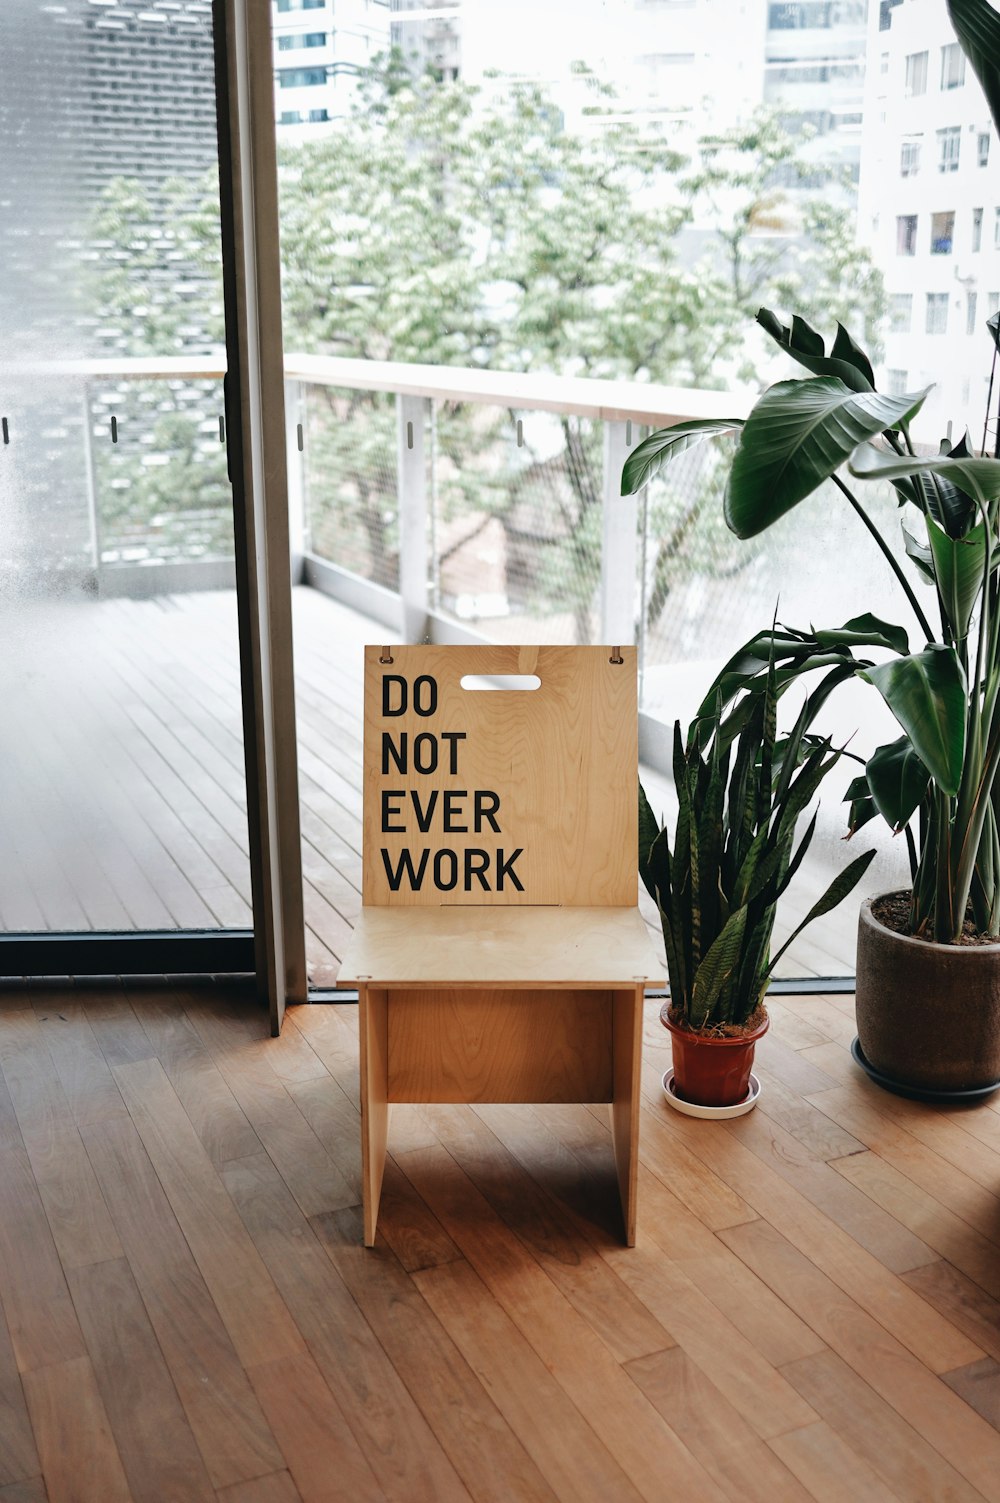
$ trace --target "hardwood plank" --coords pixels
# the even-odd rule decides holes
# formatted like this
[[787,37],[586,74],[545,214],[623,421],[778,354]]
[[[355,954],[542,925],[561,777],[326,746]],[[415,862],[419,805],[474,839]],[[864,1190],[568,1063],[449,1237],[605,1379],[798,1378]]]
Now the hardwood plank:
[[246,1367],[302,1351],[304,1345],[291,1317],[184,1110],[157,1060],[115,1066],[115,1077],[146,1150],[237,1351]]
[[[900,1500],[947,1499],[949,1503],[973,1503],[982,1495],[950,1465],[927,1440],[838,1356],[831,1352],[793,1362],[783,1371],[844,1442],[875,1472]],[[790,1437],[784,1437],[775,1443],[784,1445]]]
[[[679,1122],[660,1116],[669,1139],[693,1146],[707,1165],[740,1189],[740,1193],[807,1259],[864,1310],[868,1311],[933,1371],[947,1371],[983,1355],[923,1302],[911,1299],[906,1285],[829,1217],[803,1199],[777,1171],[729,1134],[693,1134],[691,1128],[699,1125],[693,1119],[679,1118]],[[918,1261],[929,1262],[936,1255],[927,1247]],[[719,1234],[731,1246],[729,1231]],[[900,1236],[913,1236],[900,1227]],[[644,1138],[649,1138],[643,1118]]]
[[113,1066],[152,1060],[155,1056],[155,1049],[138,1019],[124,990],[110,989],[100,992],[89,992],[84,995],[84,1005],[88,1020],[109,1065]]
[[[562,1503],[638,1503],[640,1493],[569,1398],[532,1346],[464,1260],[417,1272],[413,1277],[420,1292]],[[696,1493],[700,1500],[716,1495]]]
[[69,1269],[120,1257],[122,1251],[43,1037],[42,1026],[33,1013],[21,1013],[8,1017],[0,1034],[0,1058],[35,1181],[63,1267]]
[[26,1407],[23,1389],[6,1321],[0,1313],[0,1500],[6,1485],[28,1480],[39,1474],[41,1469]]
[[165,995],[158,990],[145,989],[141,992],[128,991],[133,1008],[155,1049],[157,1057],[211,1159],[217,1163],[260,1151],[261,1143],[185,1010],[184,995]]
[[307,1353],[250,1369],[249,1376],[273,1432],[288,1461],[289,1469],[304,1503],[338,1503],[347,1498],[353,1503],[388,1503],[384,1493],[312,1356]]
[[187,1013],[212,1053],[215,1064],[261,1144],[279,1168],[306,1215],[354,1204],[357,1199],[355,1188],[344,1178],[268,1061],[271,1039],[263,1039],[264,1018],[255,1017],[249,1034],[244,1026],[238,1028],[240,1000],[233,999],[228,1010],[222,1010],[204,994],[189,993],[186,1003]]
[[284,1470],[249,1482],[235,1484],[218,1492],[216,1496],[223,1503],[301,1503],[301,1496],[288,1471]]
[[89,1359],[84,1356],[36,1369],[24,1375],[25,1393],[50,1501],[54,1503],[131,1503],[131,1495]]
[[126,1116],[127,1112],[106,1060],[87,1017],[83,1001],[61,1000],[59,1007],[36,1008],[36,1015],[41,1026],[41,1035],[50,1056],[55,1065],[68,1106],[77,1125],[87,1125],[110,1116]]
[[422,1503],[468,1502],[468,1494],[330,1260],[319,1245],[307,1220],[265,1156],[222,1166],[225,1183],[350,1428],[388,1497]]
[[152,1325],[215,1488],[279,1470],[284,1463],[227,1332],[131,1119],[109,1121],[83,1129],[85,1144],[111,1210],[123,1246]]
[[0,1503],[49,1503],[49,1496],[42,1478],[39,1476],[25,1481],[12,1483],[5,1486],[0,1486]]
[[127,1262],[121,1259],[70,1272],[70,1286],[100,1392],[134,1503],[209,1503],[215,1494]]
[[874,1503],[897,1503],[901,1496],[893,1492],[871,1467],[858,1456],[824,1420],[773,1438],[770,1443],[772,1449],[818,1503]]
[[678,1437],[629,1382],[607,1347],[494,1213],[466,1175],[443,1149],[415,1151],[397,1160],[497,1300],[547,1364],[567,1394],[644,1497],[657,1501],[662,1495],[663,1467],[669,1467],[679,1490],[707,1499],[718,1497],[718,1490]]
[[984,1351],[1000,1360],[1000,1301],[989,1295],[978,1285],[947,1263],[940,1261],[904,1275],[905,1282]]
[[835,1168],[872,1199],[917,1233],[942,1256],[993,1295],[1000,1296],[1000,1252],[997,1245],[925,1192],[892,1165],[873,1153],[867,1153],[833,1164]]
[[392,1249],[401,1265],[408,1273],[458,1259],[461,1255],[460,1251],[390,1157],[387,1161],[380,1204],[379,1232],[381,1238]]
[[18,1367],[21,1372],[85,1355],[85,1346],[50,1229],[25,1151],[0,1151],[0,1292]]
[[775,1496],[785,1503],[809,1503],[809,1494],[685,1352],[679,1347],[631,1361],[625,1370],[662,1415],[678,1428],[686,1443],[727,1495],[757,1503],[772,1503]]
[[289,1083],[287,1090],[354,1195],[354,1203],[360,1203],[362,1194],[360,1120],[358,1106],[346,1096],[338,1083],[327,1074],[323,1079],[299,1083]]
[[[775,1287],[779,1285],[784,1296],[842,1358],[964,1477],[987,1497],[1000,1499],[1000,1438],[947,1389],[873,1318],[860,1309],[770,1226],[760,1222],[722,1234],[729,1245]],[[806,1357],[805,1362],[823,1360]]]
[[413,1396],[476,1503],[506,1503],[513,1497],[520,1503],[554,1503],[555,1495],[530,1457],[393,1254],[385,1248],[366,1249],[362,1244],[363,1220],[358,1209],[314,1218],[313,1224],[327,1252],[398,1373]]
[[944,1375],[944,1382],[994,1428],[1000,1430],[1000,1364],[993,1357],[987,1357],[978,1362]]

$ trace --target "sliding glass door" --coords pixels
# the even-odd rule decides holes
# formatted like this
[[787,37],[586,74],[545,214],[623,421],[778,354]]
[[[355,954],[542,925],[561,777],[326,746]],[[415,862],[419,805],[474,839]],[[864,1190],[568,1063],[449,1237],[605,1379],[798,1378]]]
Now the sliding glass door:
[[[208,0],[145,0],[142,9],[110,0],[5,0],[0,10],[0,259],[0,769],[0,973],[253,969],[252,915],[231,489],[228,478],[223,386],[225,360],[212,8]],[[189,938],[186,951],[166,941]]]

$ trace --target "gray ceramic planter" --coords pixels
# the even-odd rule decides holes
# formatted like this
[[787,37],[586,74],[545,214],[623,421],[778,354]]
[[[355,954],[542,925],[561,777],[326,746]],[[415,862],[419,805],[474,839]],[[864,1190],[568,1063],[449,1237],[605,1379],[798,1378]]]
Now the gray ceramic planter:
[[1000,943],[980,946],[939,945],[895,933],[877,922],[871,914],[871,899],[863,903],[859,918],[856,995],[858,1037],[867,1063],[890,1083],[927,1093],[984,1091],[1000,1085]]

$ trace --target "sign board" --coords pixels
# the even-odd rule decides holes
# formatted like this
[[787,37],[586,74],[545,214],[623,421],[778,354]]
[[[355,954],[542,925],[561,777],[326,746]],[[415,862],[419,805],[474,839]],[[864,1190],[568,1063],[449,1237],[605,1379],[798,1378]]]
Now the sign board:
[[[492,905],[635,906],[637,899],[637,690],[635,649],[599,647],[413,646],[365,649],[365,697],[363,900],[365,905]],[[509,676],[534,676],[534,688],[498,687]]]

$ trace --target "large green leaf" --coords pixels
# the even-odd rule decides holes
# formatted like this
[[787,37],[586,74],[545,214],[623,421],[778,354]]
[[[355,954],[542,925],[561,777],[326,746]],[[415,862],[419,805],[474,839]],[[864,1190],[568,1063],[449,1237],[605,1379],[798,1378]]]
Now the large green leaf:
[[948,12],[959,41],[979,81],[988,104],[996,130],[1000,135],[1000,17],[987,0],[947,0]]
[[840,629],[815,631],[815,641],[823,647],[838,646],[876,646],[887,647],[901,654],[908,652],[909,648],[908,636],[904,628],[884,621],[869,612],[846,622]]
[[877,449],[869,443],[862,443],[850,459],[849,467],[851,474],[864,479],[893,479],[900,476],[937,475],[949,481],[984,505],[1000,496],[1000,460],[971,457],[936,456],[932,457],[900,456]]
[[838,323],[836,336],[829,355],[825,353],[825,341],[804,319],[794,315],[790,327],[784,326],[771,311],[761,307],[756,316],[757,322],[783,350],[816,376],[835,376],[856,392],[874,390],[874,377],[870,361],[843,326]]
[[942,791],[951,796],[957,794],[961,780],[966,742],[967,683],[965,674],[954,647],[932,644],[919,653],[868,668],[862,675],[876,686],[911,741],[915,750]]
[[762,395],[746,422],[728,480],[724,509],[728,525],[741,538],[756,536],[810,494],[844,464],[862,442],[911,418],[920,407],[926,392],[893,398],[873,392],[853,392],[837,377],[780,382]]
[[872,819],[876,817],[878,812],[870,792],[866,775],[861,775],[852,780],[845,795],[844,802],[849,803],[848,834],[844,839],[850,839],[866,824]]
[[897,833],[907,824],[926,793],[930,779],[928,770],[915,751],[908,737],[904,736],[894,742],[878,748],[866,765],[867,786],[876,809]]
[[638,852],[639,874],[649,894],[656,901],[656,885],[651,866],[651,850],[660,833],[660,828],[641,783],[638,790],[639,798],[638,829]]
[[621,494],[625,496],[638,492],[658,471],[662,465],[708,437],[742,428],[742,419],[715,420],[689,420],[659,430],[648,436],[627,458],[622,472]]
[[936,584],[936,579],[932,554],[929,546],[920,543],[909,531],[906,526],[901,524],[901,530],[903,535],[905,552],[913,561],[924,578],[931,584]]
[[926,520],[928,539],[932,555],[937,585],[945,612],[955,638],[959,640],[966,638],[972,613],[982,588],[987,546],[985,523],[981,522],[963,538],[951,538],[941,525],[929,516]]

